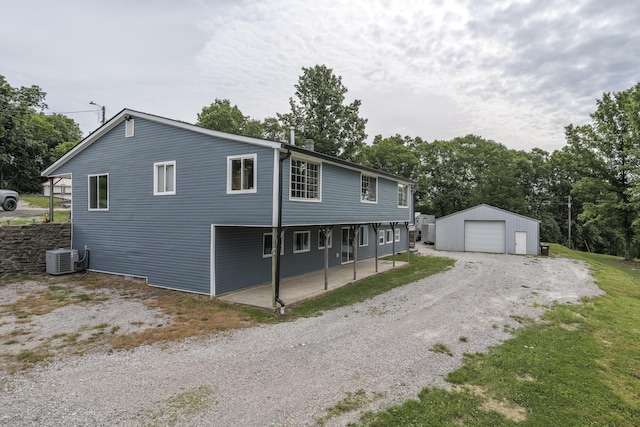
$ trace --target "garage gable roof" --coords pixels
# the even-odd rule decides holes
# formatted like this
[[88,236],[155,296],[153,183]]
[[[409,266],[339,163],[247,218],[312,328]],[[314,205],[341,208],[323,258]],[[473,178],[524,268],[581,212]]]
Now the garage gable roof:
[[496,211],[501,213],[515,216],[539,223],[542,221],[536,219],[519,214],[499,208],[486,204],[481,204],[476,206],[441,217],[436,219],[436,223],[441,220],[462,214],[468,212],[475,210],[482,209],[488,209]]

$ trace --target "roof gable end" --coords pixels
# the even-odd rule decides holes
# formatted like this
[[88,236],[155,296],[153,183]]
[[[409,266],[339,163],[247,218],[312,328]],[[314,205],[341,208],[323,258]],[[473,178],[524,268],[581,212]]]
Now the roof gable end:
[[281,143],[272,141],[238,135],[212,130],[181,121],[166,118],[125,108],[118,113],[98,129],[86,137],[70,151],[41,172],[41,176],[55,176],[55,171],[61,166],[80,153],[125,120],[139,118],[158,123],[206,135],[223,139],[276,149],[281,147]]
[[459,211],[442,217],[436,219],[436,222],[447,218],[467,212],[480,209],[485,208],[496,211],[506,214],[517,216],[522,218],[540,223],[542,221],[529,217],[516,213],[503,209],[486,204],[481,204],[476,206]]

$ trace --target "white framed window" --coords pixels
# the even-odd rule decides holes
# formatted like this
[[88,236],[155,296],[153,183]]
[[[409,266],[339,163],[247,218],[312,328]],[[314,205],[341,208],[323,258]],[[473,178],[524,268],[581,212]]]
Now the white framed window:
[[361,175],[361,201],[369,203],[377,203],[377,177],[370,176],[366,175]]
[[128,118],[130,119],[125,119],[125,138],[129,138],[134,136],[134,119],[132,118]]
[[398,184],[398,207],[408,207],[408,194],[409,186],[405,184]]
[[290,199],[296,200],[317,201],[321,201],[321,164],[297,159],[291,159],[290,168]]
[[[273,233],[266,233],[264,234],[263,235],[263,258],[265,258],[272,257],[273,251]],[[282,239],[281,242],[281,252],[280,250],[281,255],[284,255],[284,239]]]
[[[318,249],[324,249],[325,247],[325,238],[321,229],[318,232]],[[332,248],[332,231],[328,234],[327,238],[328,248]]]
[[162,162],[154,163],[154,195],[176,195],[176,161],[170,161],[168,162]]
[[401,234],[400,228],[396,228],[395,231],[395,236],[394,238],[395,242],[400,242]]
[[88,208],[90,211],[105,210],[109,210],[109,175],[107,174],[88,175]]
[[368,246],[369,229],[367,224],[363,226],[361,226],[359,236],[359,246]]
[[227,193],[255,193],[257,190],[257,154],[247,154],[249,155],[233,156],[227,156]]
[[386,243],[392,243],[393,241],[394,236],[393,231],[392,229],[387,229],[386,232]]
[[293,252],[295,253],[310,252],[310,231],[300,231],[298,232],[294,232],[294,247]]
[[385,243],[385,231],[381,229],[380,229],[378,233],[378,241],[379,245],[384,245]]

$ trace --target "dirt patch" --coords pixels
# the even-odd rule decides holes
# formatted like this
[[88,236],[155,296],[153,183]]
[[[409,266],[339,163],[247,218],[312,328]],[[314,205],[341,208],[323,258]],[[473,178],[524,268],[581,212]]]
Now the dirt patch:
[[509,420],[516,422],[520,422],[525,421],[527,412],[526,408],[506,400],[498,400],[488,395],[488,393],[482,387],[469,385],[464,386],[458,389],[468,391],[485,399],[480,407],[481,411],[489,412],[491,411],[499,413]]
[[48,360],[58,359],[69,354],[80,354],[96,349],[111,349],[130,348],[144,344],[175,340],[230,329],[236,329],[254,325],[239,309],[210,299],[206,297],[150,287],[143,283],[99,274],[78,275],[59,277],[43,276],[33,280],[16,281],[0,284],[0,369],[12,372]]

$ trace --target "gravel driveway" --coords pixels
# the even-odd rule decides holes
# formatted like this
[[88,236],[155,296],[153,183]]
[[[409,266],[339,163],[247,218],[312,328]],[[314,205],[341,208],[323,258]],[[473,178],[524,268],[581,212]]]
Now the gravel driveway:
[[[322,418],[326,426],[341,426],[358,419],[362,410],[375,409],[412,398],[425,386],[449,387],[443,377],[460,365],[463,353],[482,352],[510,337],[504,326],[519,327],[511,316],[538,318],[544,312],[540,305],[577,302],[581,297],[601,295],[584,264],[567,259],[463,253],[437,253],[458,259],[452,270],[394,290],[365,302],[325,313],[321,316],[282,324],[265,326],[184,342],[138,348],[134,351],[92,354],[63,360],[25,373],[0,378],[0,426],[169,425],[262,426],[313,426]],[[367,401],[358,410],[329,417],[326,411],[351,394]],[[454,356],[429,351],[433,344],[446,344]]]

